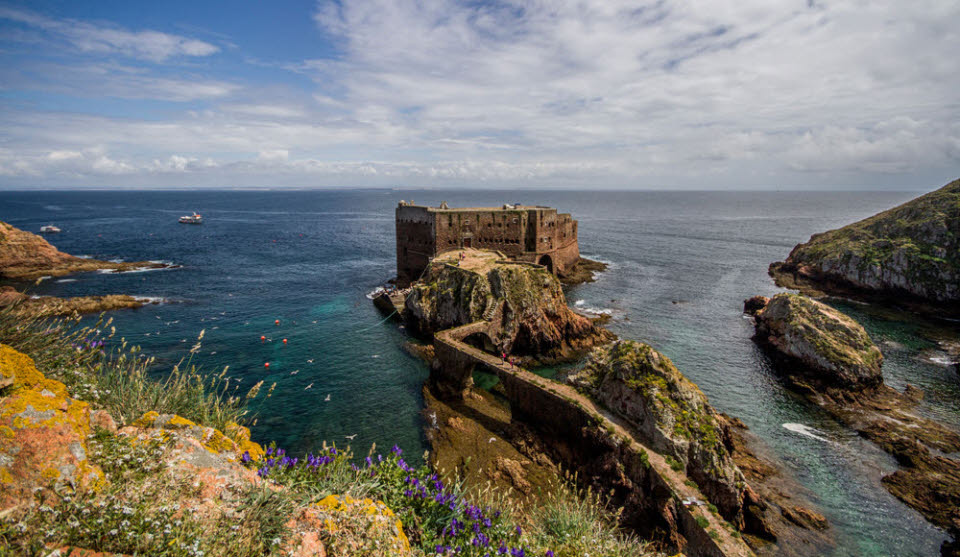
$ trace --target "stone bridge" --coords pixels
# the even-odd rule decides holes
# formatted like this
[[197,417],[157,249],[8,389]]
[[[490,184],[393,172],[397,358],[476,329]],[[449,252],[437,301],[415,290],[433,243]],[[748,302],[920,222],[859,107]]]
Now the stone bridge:
[[[653,531],[660,528],[678,532],[684,539],[671,541],[681,543],[684,554],[698,556],[746,556],[754,554],[740,537],[732,537],[730,525],[702,504],[684,505],[683,500],[706,501],[705,496],[695,487],[688,484],[685,473],[673,470],[664,457],[642,442],[631,426],[570,386],[541,377],[466,342],[494,347],[491,321],[479,321],[437,333],[434,338],[435,356],[430,373],[431,388],[440,396],[461,397],[473,383],[472,374],[477,368],[497,375],[504,388],[513,417],[539,430],[569,468],[577,469],[587,460],[612,455],[620,470],[641,493],[630,494],[642,501],[643,517],[634,517],[639,530]],[[650,520],[666,522],[662,525],[645,523]]]

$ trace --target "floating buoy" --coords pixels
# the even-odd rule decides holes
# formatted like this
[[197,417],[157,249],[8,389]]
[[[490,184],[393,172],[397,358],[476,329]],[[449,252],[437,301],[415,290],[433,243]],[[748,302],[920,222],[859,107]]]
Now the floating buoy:
[[283,344],[287,344],[287,340],[285,337],[283,340]]
[[266,339],[266,338],[263,334],[260,338],[263,343]]
[[265,368],[269,368],[270,365],[269,362],[265,363],[264,366]]
[[279,326],[280,322],[278,318],[276,321],[275,319],[275,325]]

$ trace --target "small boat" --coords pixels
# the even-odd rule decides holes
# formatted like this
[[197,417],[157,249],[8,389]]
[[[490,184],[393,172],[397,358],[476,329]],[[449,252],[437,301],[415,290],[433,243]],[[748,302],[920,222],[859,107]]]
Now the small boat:
[[43,233],[60,233],[61,229],[53,225],[45,225],[40,228],[40,232]]
[[180,223],[189,224],[202,224],[202,216],[198,213],[195,212],[191,215],[182,216],[178,219]]

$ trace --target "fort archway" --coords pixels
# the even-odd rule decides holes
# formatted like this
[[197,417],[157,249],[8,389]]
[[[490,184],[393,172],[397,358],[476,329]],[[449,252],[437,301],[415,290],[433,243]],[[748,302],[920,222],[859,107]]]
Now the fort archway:
[[550,273],[554,274],[554,263],[552,257],[549,255],[542,255],[538,261],[539,264],[547,268]]

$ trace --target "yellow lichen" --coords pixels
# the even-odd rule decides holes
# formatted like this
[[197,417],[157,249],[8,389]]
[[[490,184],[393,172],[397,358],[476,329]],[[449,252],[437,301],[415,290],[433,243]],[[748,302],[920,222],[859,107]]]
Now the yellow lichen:
[[54,480],[60,478],[60,473],[58,469],[51,467],[47,467],[49,468],[44,469],[41,475],[44,479]]
[[[402,522],[396,518],[392,511],[385,503],[367,498],[360,500],[355,499],[347,495],[341,496],[330,494],[315,505],[332,513],[355,516],[359,515],[369,517],[369,534],[374,534],[374,529],[385,522],[391,526],[390,539],[394,550],[404,553],[408,552],[410,548],[409,542],[403,530]],[[336,524],[331,518],[327,517],[323,519],[324,529],[331,533],[338,531]]]
[[159,416],[159,413],[155,411],[151,411],[146,413],[131,424],[133,426],[142,428],[151,427]]
[[173,415],[167,422],[164,427],[170,429],[183,429],[191,427],[197,426],[197,424],[189,420],[178,415]]
[[24,386],[31,387],[38,384],[44,380],[44,376],[35,366],[33,359],[7,345],[0,344],[0,375],[11,378],[17,383]]
[[12,475],[9,470],[5,467],[0,467],[0,484],[7,485],[12,484],[14,480],[13,479]]

